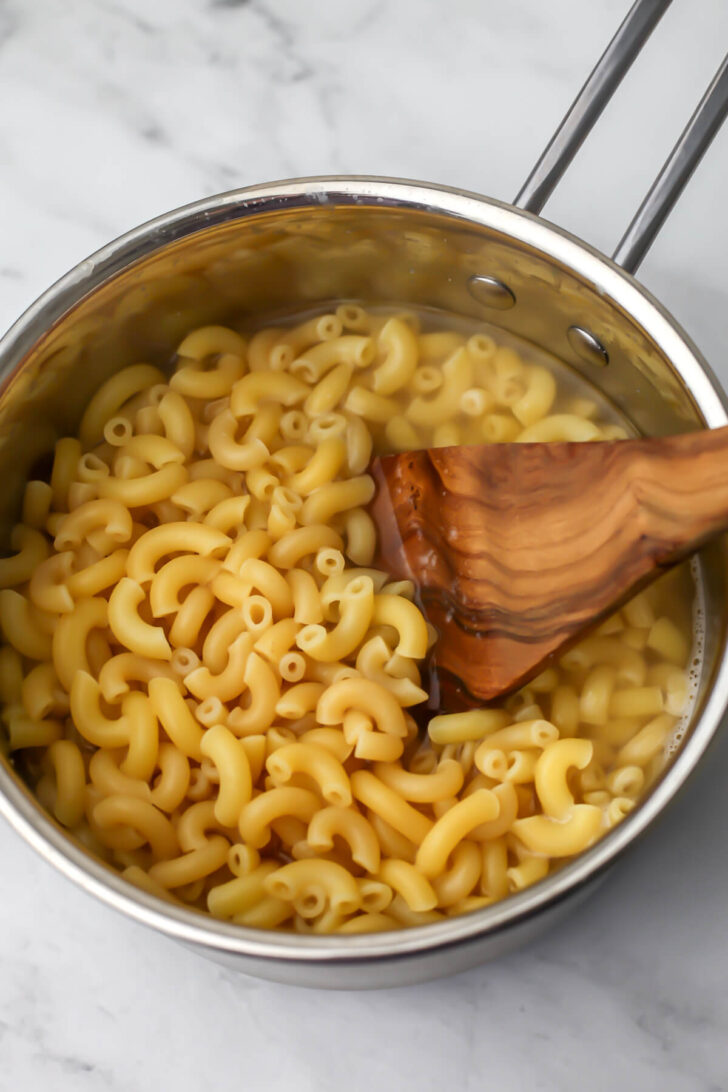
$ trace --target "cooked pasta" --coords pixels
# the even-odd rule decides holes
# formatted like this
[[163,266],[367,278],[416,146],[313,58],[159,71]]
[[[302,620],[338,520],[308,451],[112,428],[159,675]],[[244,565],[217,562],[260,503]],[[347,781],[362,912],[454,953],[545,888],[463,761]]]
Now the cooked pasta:
[[376,559],[377,531],[367,508],[375,489],[367,468],[372,454],[454,443],[614,439],[626,431],[561,374],[480,332],[435,328],[422,333],[412,315],[371,313],[344,303],[334,311],[244,335],[222,326],[193,329],[179,346],[171,372],[145,363],[124,369],[95,392],[75,436],[57,441],[48,482],[29,480],[9,556],[0,560],[0,695],[5,746],[53,818],[140,888],[246,927],[353,934],[419,925],[474,911],[536,882],[622,821],[658,776],[676,723],[686,708],[691,641],[690,591],[684,572],[643,592],[519,692],[485,709],[427,711],[423,665],[434,638],[409,581],[394,581]]

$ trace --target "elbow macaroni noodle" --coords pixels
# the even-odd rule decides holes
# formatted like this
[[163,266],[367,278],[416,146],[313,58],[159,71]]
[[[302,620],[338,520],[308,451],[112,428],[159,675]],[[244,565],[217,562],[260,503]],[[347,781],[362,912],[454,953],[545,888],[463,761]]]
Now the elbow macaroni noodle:
[[219,325],[193,330],[180,344],[171,376],[147,363],[125,368],[97,391],[84,413],[78,436],[57,441],[49,482],[29,481],[10,556],[0,560],[0,693],[5,746],[56,820],[143,890],[249,927],[352,934],[422,924],[478,909],[536,882],[620,822],[657,777],[689,693],[690,595],[684,573],[671,575],[638,596],[519,692],[488,708],[431,715],[424,738],[411,714],[425,707],[421,665],[434,638],[407,581],[393,582],[376,564],[376,529],[366,509],[375,489],[367,470],[371,454],[440,444],[617,438],[628,434],[557,373],[483,334],[437,329],[422,334],[412,314],[378,315],[346,303],[334,312],[245,337]]

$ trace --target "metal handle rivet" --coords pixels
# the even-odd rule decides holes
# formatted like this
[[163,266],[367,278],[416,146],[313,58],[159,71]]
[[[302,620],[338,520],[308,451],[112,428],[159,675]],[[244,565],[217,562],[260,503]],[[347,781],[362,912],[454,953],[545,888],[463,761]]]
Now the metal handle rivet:
[[609,354],[597,337],[588,330],[577,325],[573,325],[567,329],[567,338],[572,349],[579,357],[583,361],[591,365],[602,367],[609,363]]
[[472,297],[478,302],[486,306],[500,310],[507,310],[514,306],[516,302],[515,294],[505,283],[492,276],[474,275],[468,279],[468,289]]

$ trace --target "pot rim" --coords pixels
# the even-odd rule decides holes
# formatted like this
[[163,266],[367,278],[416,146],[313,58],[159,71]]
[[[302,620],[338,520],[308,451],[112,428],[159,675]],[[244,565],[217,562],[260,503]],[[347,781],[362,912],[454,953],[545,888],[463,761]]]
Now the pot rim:
[[[726,396],[701,354],[664,307],[613,261],[572,234],[530,213],[481,195],[441,185],[385,177],[356,175],[298,178],[241,188],[193,202],[150,220],[109,243],[71,269],[35,301],[0,340],[0,371],[14,369],[43,334],[84,296],[137,261],[183,237],[232,220],[277,211],[332,206],[375,206],[445,214],[456,220],[489,227],[536,250],[598,286],[602,296],[631,315],[664,352],[692,394],[709,428],[728,424]],[[128,883],[107,864],[90,856],[42,810],[28,788],[18,782],[9,769],[0,763],[0,813],[41,856],[88,892],[139,922],[187,944],[271,963],[356,965],[365,961],[394,960],[492,935],[526,920],[592,881],[640,836],[682,788],[714,736],[725,711],[728,688],[728,651],[723,652],[701,714],[657,785],[625,820],[575,859],[530,888],[473,913],[422,926],[385,933],[340,936],[312,936],[253,929],[223,922],[193,910],[165,903]]]

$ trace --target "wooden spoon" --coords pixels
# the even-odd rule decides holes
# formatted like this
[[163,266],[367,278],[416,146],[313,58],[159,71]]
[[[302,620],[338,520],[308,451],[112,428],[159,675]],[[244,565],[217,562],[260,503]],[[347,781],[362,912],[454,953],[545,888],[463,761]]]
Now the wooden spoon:
[[487,702],[524,684],[546,664],[639,589],[728,527],[728,427],[656,439],[633,439],[615,442],[507,444],[430,449],[374,459],[372,469],[378,488],[371,510],[380,532],[380,563],[397,577],[414,580],[425,615],[440,633],[431,660],[440,685],[455,694],[461,706]]

